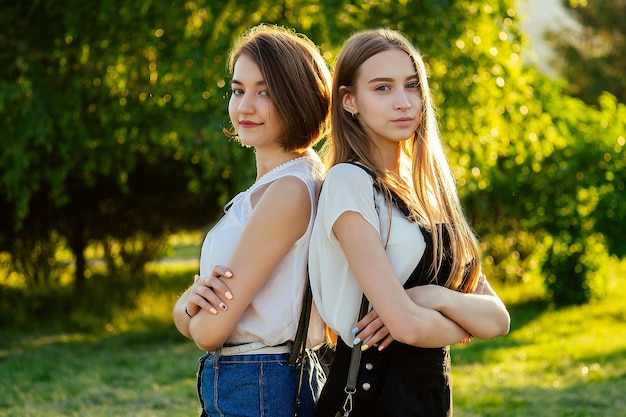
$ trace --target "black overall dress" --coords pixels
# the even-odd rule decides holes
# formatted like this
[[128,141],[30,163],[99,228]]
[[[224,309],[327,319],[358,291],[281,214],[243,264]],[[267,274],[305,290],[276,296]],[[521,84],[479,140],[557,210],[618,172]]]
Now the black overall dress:
[[[452,416],[449,346],[441,348],[420,348],[394,341],[381,352],[372,347],[362,353],[357,382],[357,391],[353,397],[353,409],[350,417],[447,417]],[[335,358],[326,383],[322,391],[315,415],[319,417],[334,417],[336,412],[340,410],[346,398],[345,387],[352,349],[339,338]],[[426,242],[426,249],[419,263],[406,282],[403,288],[410,288],[420,285],[432,284],[444,285],[451,271],[451,259],[445,257],[435,278],[431,267],[433,252],[432,233],[420,226]],[[444,250],[450,241],[445,232],[443,238]]]

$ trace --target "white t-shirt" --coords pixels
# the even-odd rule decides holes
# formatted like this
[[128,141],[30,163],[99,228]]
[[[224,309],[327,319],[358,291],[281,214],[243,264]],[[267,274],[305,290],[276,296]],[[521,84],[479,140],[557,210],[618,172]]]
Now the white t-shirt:
[[[200,276],[209,276],[216,264],[227,266],[236,245],[240,238],[253,209],[251,201],[254,193],[277,179],[287,176],[295,176],[305,183],[310,193],[312,212],[308,227],[305,233],[292,247],[257,294],[240,319],[234,331],[229,337],[227,343],[244,343],[262,341],[271,347],[294,339],[298,323],[307,275],[308,251],[319,191],[323,177],[324,166],[315,152],[309,151],[306,155],[281,165],[266,174],[247,190],[238,194],[225,206],[225,214],[208,233],[202,245],[200,263]],[[323,323],[314,307],[309,330],[309,345],[317,345],[324,340],[324,330]]]
[[421,259],[426,248],[424,237],[418,225],[408,220],[397,207],[391,206],[391,231],[388,242],[389,208],[385,203],[384,195],[373,187],[373,178],[363,169],[352,164],[337,164],[329,170],[324,181],[318,207],[318,212],[311,239],[309,262],[310,281],[315,302],[323,319],[349,346],[354,338],[351,330],[357,323],[358,313],[363,293],[350,268],[342,248],[332,230],[334,223],[343,212],[350,211],[357,212],[380,233],[383,245],[387,242],[386,252],[400,282],[404,284]]

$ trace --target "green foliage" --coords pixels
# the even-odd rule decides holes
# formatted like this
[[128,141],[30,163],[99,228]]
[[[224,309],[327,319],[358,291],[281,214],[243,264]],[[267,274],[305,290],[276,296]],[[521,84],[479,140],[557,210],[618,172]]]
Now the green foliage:
[[571,243],[572,236],[564,233],[553,239],[549,239],[546,256],[542,270],[546,277],[547,287],[552,298],[558,305],[581,304],[604,295],[605,287],[600,283],[594,283],[594,275],[602,265],[602,263],[608,261],[606,249],[602,243],[601,236],[589,236],[582,242],[580,238]]
[[523,180],[521,190],[535,200],[524,204],[525,212],[520,213],[525,219],[522,223],[527,229],[544,231],[548,234],[547,253],[543,266],[548,286],[558,303],[578,303],[603,294],[603,289],[593,282],[594,273],[610,253],[623,257],[626,253],[619,226],[626,213],[625,184],[626,172],[624,168],[626,159],[624,152],[626,121],[626,107],[616,102],[614,97],[606,95],[601,98],[599,108],[590,108],[577,99],[558,94],[553,85],[539,79],[534,84],[536,97],[541,100],[545,108],[543,117],[549,115],[553,118],[542,130],[559,140],[552,140],[542,153],[536,176]]
[[552,63],[569,83],[567,93],[580,98],[589,104],[597,104],[602,92],[609,92],[618,98],[621,103],[626,103],[626,80],[623,75],[623,69],[626,64],[626,26],[623,19],[626,14],[626,4],[620,0],[562,0],[561,3],[570,16],[579,24],[575,26],[569,25],[548,31],[548,38],[556,48],[558,57]]
[[[117,1],[105,1],[93,5],[82,2],[59,4],[47,2],[26,3],[18,2],[4,8],[2,26],[8,28],[4,37],[10,53],[3,54],[2,103],[0,182],[2,211],[0,248],[14,252],[13,242],[46,240],[51,229],[63,234],[78,259],[89,241],[109,238],[133,239],[137,232],[157,236],[181,228],[196,228],[215,218],[218,209],[244,180],[249,181],[252,166],[249,154],[226,142],[219,130],[226,122],[223,94],[225,71],[224,54],[238,29],[216,24],[220,16],[230,22],[228,5],[213,5],[214,10],[195,10],[191,4],[175,6],[147,2],[139,9]],[[81,279],[82,271],[77,269],[77,281]]]
[[[556,281],[571,279],[568,264],[575,264],[573,281],[585,300],[596,265],[590,262],[590,239],[600,242],[608,253],[624,256],[626,245],[620,235],[626,216],[624,193],[624,138],[626,110],[613,96],[603,95],[594,109],[564,94],[563,86],[523,65],[524,35],[518,31],[514,1],[424,0],[404,1],[292,0],[281,2],[231,0],[222,2],[199,0],[162,3],[145,0],[130,5],[118,0],[104,0],[93,4],[72,0],[65,2],[15,2],[3,5],[0,65],[0,252],[9,254],[9,264],[25,276],[40,274],[57,283],[68,260],[59,254],[59,244],[72,250],[76,289],[86,287],[85,247],[108,247],[110,274],[139,277],[146,262],[161,251],[163,237],[178,230],[197,230],[215,219],[226,201],[254,180],[253,153],[227,140],[221,131],[227,125],[228,51],[235,38],[247,28],[261,22],[282,24],[311,36],[330,64],[343,40],[353,31],[384,26],[403,31],[425,55],[440,116],[441,129],[466,210],[483,243],[486,269],[494,279],[516,281],[544,271]],[[558,250],[545,247],[549,240],[568,246]]]
[[46,239],[32,239],[24,238],[16,239],[12,244],[13,250],[10,257],[5,257],[0,263],[0,268],[11,271],[24,278],[26,285],[37,288],[59,288],[62,282],[63,276],[67,273],[72,259],[71,255],[68,251],[63,249],[65,247],[63,239],[53,230]]

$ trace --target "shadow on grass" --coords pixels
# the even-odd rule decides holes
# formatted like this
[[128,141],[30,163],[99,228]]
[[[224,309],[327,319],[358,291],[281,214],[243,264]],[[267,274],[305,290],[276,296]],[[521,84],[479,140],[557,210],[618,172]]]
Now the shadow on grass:
[[507,308],[511,316],[511,329],[518,328],[522,328],[530,322],[533,321],[546,312],[555,308],[553,303],[549,299],[536,297],[528,300],[507,305]]
[[121,348],[139,349],[148,348],[152,349],[157,345],[186,342],[187,340],[175,329],[173,324],[165,323],[160,323],[151,328],[143,330],[132,330],[116,333],[109,333],[105,331],[95,332],[61,332],[42,329],[35,331],[10,330],[2,332],[3,340],[0,346],[0,361],[11,358],[31,352],[38,351],[45,355],[47,351],[56,351],[60,349],[71,355],[74,352],[83,352],[91,350],[102,350],[111,349],[112,353]]
[[197,359],[201,353],[189,340],[180,335],[172,325],[162,325],[148,330],[132,330],[117,334],[65,333],[50,334],[42,330],[35,332],[2,332],[2,337],[10,336],[14,339],[10,347],[0,348],[0,381],[11,381],[0,397],[0,416],[33,416],[44,415],[56,417],[74,415],[107,416],[111,415],[138,416],[178,416],[191,415],[196,411],[195,382]]
[[[193,269],[182,269],[169,273],[165,276],[150,272],[140,279],[133,277],[114,277],[94,273],[87,281],[84,292],[80,295],[75,294],[71,286],[39,289],[7,287],[0,285],[0,328],[4,331],[10,330],[21,331],[26,330],[31,331],[44,330],[48,332],[81,332],[98,331],[106,326],[118,315],[123,314],[137,307],[138,302],[147,294],[156,295],[178,295],[187,287],[192,279]],[[158,327],[160,323],[147,315],[142,327]],[[0,339],[0,347],[4,343]]]

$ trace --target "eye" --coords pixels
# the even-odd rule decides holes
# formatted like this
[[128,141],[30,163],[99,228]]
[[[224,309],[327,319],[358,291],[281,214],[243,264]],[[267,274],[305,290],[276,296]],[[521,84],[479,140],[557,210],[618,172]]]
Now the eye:
[[412,82],[408,84],[407,83],[407,88],[411,89],[415,89],[419,88],[420,84],[418,81],[414,81],[416,82]]
[[270,94],[268,90],[261,90],[259,93],[259,95],[264,96],[269,96]]
[[232,88],[231,93],[234,96],[243,95],[244,93],[244,91],[242,89],[238,88]]
[[387,91],[391,90],[391,87],[388,85],[380,85],[375,88],[376,91]]

